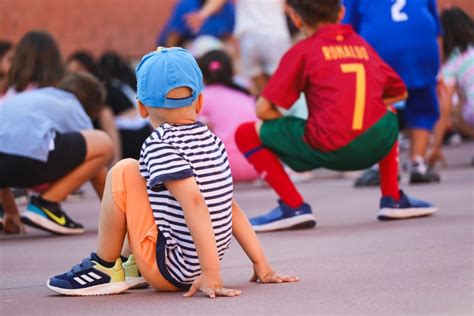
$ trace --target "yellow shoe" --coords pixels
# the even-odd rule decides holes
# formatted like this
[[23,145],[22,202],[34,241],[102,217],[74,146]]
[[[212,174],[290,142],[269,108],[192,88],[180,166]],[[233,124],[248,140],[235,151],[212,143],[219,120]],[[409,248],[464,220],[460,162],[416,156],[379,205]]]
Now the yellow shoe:
[[137,289],[144,288],[148,287],[148,283],[146,281],[142,276],[136,264],[136,262],[133,255],[130,255],[127,260],[128,261],[123,262],[122,266],[125,271],[125,278],[130,287],[130,289]]

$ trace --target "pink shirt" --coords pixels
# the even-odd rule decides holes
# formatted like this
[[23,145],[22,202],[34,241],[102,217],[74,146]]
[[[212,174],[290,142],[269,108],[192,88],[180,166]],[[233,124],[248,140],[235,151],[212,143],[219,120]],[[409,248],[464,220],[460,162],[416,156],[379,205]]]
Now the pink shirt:
[[236,148],[234,138],[234,134],[238,126],[243,123],[257,120],[255,112],[255,101],[254,97],[226,87],[221,85],[206,86],[203,92],[204,100],[204,105],[199,117],[209,124],[212,130],[223,142],[228,150]]
[[213,133],[221,139],[225,146],[227,151],[233,177],[235,181],[250,181],[256,179],[258,175],[240,152],[235,143],[234,135],[236,130],[241,123],[257,120],[255,109],[255,98],[222,85],[211,85],[205,87],[203,93],[204,99],[204,103],[202,111],[198,118],[209,125]]

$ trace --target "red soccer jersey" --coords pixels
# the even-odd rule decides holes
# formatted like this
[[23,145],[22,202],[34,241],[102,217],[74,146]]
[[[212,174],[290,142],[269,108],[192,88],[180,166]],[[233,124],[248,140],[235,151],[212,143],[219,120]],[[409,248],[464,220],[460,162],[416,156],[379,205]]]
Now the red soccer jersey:
[[305,141],[314,148],[327,152],[336,150],[345,146],[373,125],[387,112],[388,108],[383,102],[383,98],[399,97],[407,91],[403,82],[393,69],[384,62],[380,58],[372,47],[353,31],[352,27],[348,25],[332,24],[321,28],[312,36],[298,43],[287,52],[282,59],[278,68],[261,95],[271,102],[285,109],[289,109],[299,97],[301,92],[305,94],[309,113],[305,133]]

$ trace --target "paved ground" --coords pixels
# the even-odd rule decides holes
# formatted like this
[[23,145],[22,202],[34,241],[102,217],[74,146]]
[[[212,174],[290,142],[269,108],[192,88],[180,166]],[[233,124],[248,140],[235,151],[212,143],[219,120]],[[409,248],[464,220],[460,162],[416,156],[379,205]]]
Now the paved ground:
[[[251,266],[235,242],[222,263],[225,285],[242,289],[243,293],[240,298],[210,300],[201,296],[190,299],[183,298],[178,294],[158,293],[150,289],[131,291],[125,294],[105,297],[63,297],[50,292],[45,285],[47,278],[68,269],[93,250],[96,240],[98,203],[89,189],[85,199],[80,202],[66,203],[65,207],[73,217],[87,226],[87,234],[77,237],[55,237],[30,229],[29,235],[0,237],[0,315],[83,315],[204,314],[261,314],[265,315],[324,314],[425,314],[470,315],[474,313],[473,280],[473,247],[474,169],[469,164],[474,148],[474,143],[448,149],[449,168],[442,171],[443,182],[437,185],[419,186],[404,185],[407,192],[420,198],[428,199],[439,206],[439,213],[429,218],[392,222],[378,222],[375,218],[379,195],[377,189],[353,189],[352,180],[327,171],[318,172],[315,180],[298,185],[305,197],[315,209],[319,221],[317,229],[302,231],[259,234],[260,238],[273,265],[276,270],[299,275],[302,279],[298,284],[263,285],[246,282],[251,273]],[[274,206],[274,193],[263,187],[239,186],[235,195],[249,215],[256,215]]]

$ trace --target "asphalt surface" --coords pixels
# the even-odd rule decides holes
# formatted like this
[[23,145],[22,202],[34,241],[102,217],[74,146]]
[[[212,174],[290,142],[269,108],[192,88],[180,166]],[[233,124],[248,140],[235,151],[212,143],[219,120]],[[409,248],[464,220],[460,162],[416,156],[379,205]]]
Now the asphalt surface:
[[[98,201],[87,186],[85,198],[78,202],[66,202],[64,207],[72,217],[86,226],[87,234],[60,238],[30,228],[27,235],[15,236],[0,236],[0,315],[185,315],[201,314],[222,315],[293,315],[297,314],[394,315],[423,314],[474,315],[473,217],[474,209],[474,169],[471,165],[471,158],[474,154],[474,142],[447,149],[449,167],[441,171],[442,183],[422,186],[408,186],[405,175],[402,179],[402,186],[408,194],[434,202],[440,209],[433,217],[391,222],[378,222],[375,217],[378,206],[379,193],[377,188],[355,189],[352,185],[354,174],[343,175],[323,170],[315,172],[315,178],[298,185],[305,198],[312,206],[318,218],[318,225],[316,229],[258,234],[275,271],[299,275],[301,279],[300,283],[269,285],[255,284],[247,281],[251,274],[251,265],[237,243],[233,243],[222,263],[222,274],[226,286],[242,289],[243,293],[239,298],[206,299],[202,294],[192,298],[184,298],[178,293],[160,293],[151,289],[135,290],[119,295],[95,297],[67,297],[54,294],[44,285],[50,276],[67,271],[94,250],[97,237]],[[237,185],[235,196],[250,217],[266,211],[275,205],[275,194],[266,187],[252,185]]]

